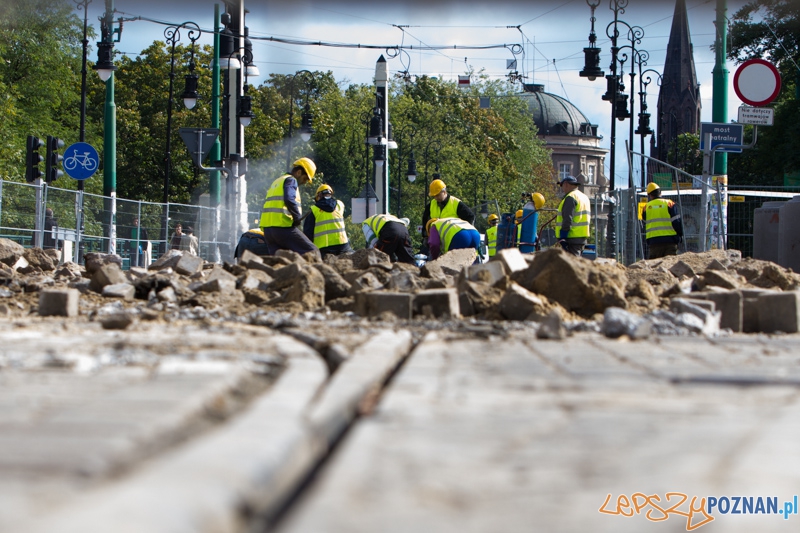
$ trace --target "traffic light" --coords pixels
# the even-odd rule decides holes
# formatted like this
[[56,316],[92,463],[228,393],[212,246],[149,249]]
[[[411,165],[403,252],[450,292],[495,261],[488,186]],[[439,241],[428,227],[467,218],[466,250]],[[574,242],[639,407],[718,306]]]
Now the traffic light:
[[26,164],[26,181],[29,183],[33,183],[42,176],[39,164],[43,159],[42,155],[37,151],[45,144],[42,140],[35,136],[29,135],[27,139]]
[[64,157],[56,151],[64,147],[64,141],[58,138],[52,136],[48,136],[46,145],[45,174],[44,179],[49,184],[58,179],[64,173],[58,168]]

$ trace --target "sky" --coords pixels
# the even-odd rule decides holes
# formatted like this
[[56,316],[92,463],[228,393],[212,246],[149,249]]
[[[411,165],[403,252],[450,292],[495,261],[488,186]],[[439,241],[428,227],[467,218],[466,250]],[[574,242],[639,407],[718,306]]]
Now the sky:
[[[256,86],[270,73],[289,74],[301,69],[331,71],[339,82],[372,83],[377,59],[382,53],[388,61],[389,75],[406,70],[412,75],[430,75],[453,81],[471,69],[501,80],[508,74],[507,61],[515,58],[525,83],[543,83],[546,91],[570,100],[597,126],[603,148],[609,146],[611,105],[600,98],[605,92],[605,80],[590,81],[577,75],[584,63],[583,47],[588,46],[591,11],[585,0],[517,0],[473,1],[412,0],[379,3],[372,0],[315,1],[311,0],[244,0],[256,64],[262,76],[249,81]],[[702,122],[711,122],[714,55],[710,48],[715,36],[716,0],[686,0],[697,75],[702,97]],[[675,5],[674,0],[631,0],[618,18],[645,31],[639,48],[649,52],[648,68],[662,71]],[[177,0],[157,2],[150,0],[114,0],[117,16],[139,17],[177,24],[193,20],[203,29],[212,29],[215,2],[211,0]],[[143,20],[126,21],[116,50],[135,55],[156,40],[163,40],[165,25]],[[613,18],[609,0],[602,0],[596,10],[595,30],[601,51],[601,68],[608,72],[611,59],[606,31]],[[297,41],[379,46],[411,45],[414,49],[394,57],[384,49],[293,45],[266,41],[266,37],[288,38]],[[627,171],[623,147],[629,131],[628,122],[617,122],[617,183],[626,181]],[[735,120],[740,102],[732,88],[736,65],[729,62],[728,118]],[[102,0],[93,0],[89,7],[89,24],[97,27],[105,5]],[[658,87],[654,81],[648,89],[649,111],[655,116]],[[727,0],[729,18],[744,4],[744,0]],[[485,50],[459,49],[466,46],[509,45]],[[212,44],[212,36],[204,33],[199,42]],[[523,53],[515,56],[509,48],[516,43]],[[422,50],[427,46],[448,46],[446,50]]]

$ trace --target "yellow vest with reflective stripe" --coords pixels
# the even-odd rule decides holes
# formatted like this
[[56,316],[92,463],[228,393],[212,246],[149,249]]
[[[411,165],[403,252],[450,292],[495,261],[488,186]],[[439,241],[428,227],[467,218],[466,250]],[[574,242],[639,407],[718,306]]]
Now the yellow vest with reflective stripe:
[[397,222],[402,224],[402,221],[396,217],[386,214],[378,214],[370,217],[364,220],[362,224],[366,225],[371,229],[377,239],[379,235],[380,231],[384,225],[388,222]]
[[451,242],[453,238],[459,231],[467,229],[476,229],[471,224],[458,218],[443,218],[432,223],[432,226],[436,228],[441,242],[441,255],[443,255],[449,251]]
[[[590,218],[591,210],[588,197],[577,189],[572,191],[564,197],[559,205],[556,224],[559,230],[559,238],[588,238],[590,235]],[[565,236],[560,234],[560,229],[562,226],[563,220],[562,216],[563,206],[566,200],[570,195],[575,200],[576,205],[573,211],[569,233]]]
[[491,257],[496,255],[496,246],[497,234],[498,226],[491,226],[486,231],[486,236],[487,240],[488,254]]
[[669,213],[669,207],[672,202],[668,200],[658,198],[648,202],[645,209],[646,224],[645,229],[647,239],[663,236],[676,236],[677,234],[672,225],[672,218]]
[[[293,176],[286,174],[276,179],[269,188],[266,195],[265,203],[263,204],[260,221],[260,227],[292,227],[293,223],[293,219],[286,206],[284,200],[284,183],[286,179]],[[301,201],[299,187],[296,191],[296,200],[299,209]]]
[[315,218],[315,222],[313,243],[319,248],[348,243],[348,238],[345,231],[344,216],[344,205],[342,201],[337,200],[336,207],[333,212],[328,212],[321,209],[315,205],[310,208]]
[[457,210],[460,200],[453,196],[449,196],[448,201],[443,209],[440,209],[438,203],[435,199],[431,200],[430,207],[430,218],[458,218]]

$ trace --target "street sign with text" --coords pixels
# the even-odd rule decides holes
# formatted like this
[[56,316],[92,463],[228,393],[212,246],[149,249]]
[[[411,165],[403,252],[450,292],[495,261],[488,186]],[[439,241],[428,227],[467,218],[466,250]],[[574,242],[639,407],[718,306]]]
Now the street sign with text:
[[[705,138],[708,133],[712,134],[711,141],[711,148],[720,145],[734,145],[741,146],[743,137],[743,126],[739,124],[711,123],[701,123],[700,140],[700,150],[705,149]],[[720,148],[716,152],[731,152],[740,153],[742,148]]]
[[768,126],[772,126],[774,119],[774,109],[763,107],[755,107],[741,106],[738,110],[738,121],[740,124],[744,124]]

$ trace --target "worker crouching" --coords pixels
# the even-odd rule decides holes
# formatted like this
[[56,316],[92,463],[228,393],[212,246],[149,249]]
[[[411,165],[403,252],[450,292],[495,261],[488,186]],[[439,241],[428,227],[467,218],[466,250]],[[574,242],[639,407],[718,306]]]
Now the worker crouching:
[[331,254],[336,255],[353,252],[345,229],[344,216],[345,207],[342,201],[335,199],[333,195],[333,188],[324,183],[316,190],[315,203],[304,221],[303,232],[319,249],[322,255]]
[[367,218],[362,223],[362,230],[365,236],[368,248],[375,248],[387,254],[393,262],[401,262],[416,265],[413,249],[411,245],[407,226],[410,221],[406,218],[401,219],[388,214],[378,214]]
[[463,220],[456,218],[449,218],[435,219],[429,221],[427,225],[429,249],[431,256],[434,260],[452,250],[457,249],[466,249],[473,248],[480,256],[480,247],[481,243],[480,234],[471,224]]

